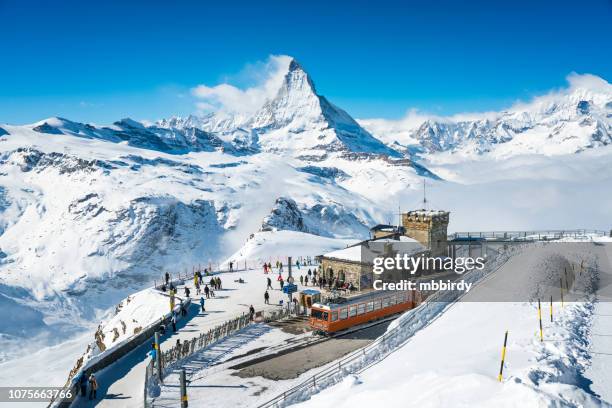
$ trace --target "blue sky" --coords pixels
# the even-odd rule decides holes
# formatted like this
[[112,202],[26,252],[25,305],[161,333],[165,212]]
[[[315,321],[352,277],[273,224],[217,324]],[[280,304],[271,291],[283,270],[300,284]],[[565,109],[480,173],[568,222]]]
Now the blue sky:
[[211,86],[227,81],[238,86],[252,86],[253,77],[244,66],[266,60],[270,54],[294,55],[311,74],[320,92],[356,117],[399,118],[410,108],[441,115],[470,111],[494,110],[565,85],[565,77],[572,72],[596,74],[610,81],[612,77],[612,29],[612,3],[608,0],[572,2],[539,0],[535,1],[317,1],[299,2],[275,1],[194,2],[142,1],[59,1],[0,0],[0,122],[26,123],[57,114],[75,120],[105,123],[128,116],[138,119],[152,119],[195,111],[190,89],[200,84]]

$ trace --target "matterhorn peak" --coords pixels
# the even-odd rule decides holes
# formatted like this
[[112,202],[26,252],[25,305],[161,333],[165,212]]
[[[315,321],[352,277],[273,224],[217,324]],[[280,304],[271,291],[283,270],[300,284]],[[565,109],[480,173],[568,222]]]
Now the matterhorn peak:
[[314,94],[316,94],[316,89],[314,84],[308,73],[304,69],[296,59],[292,58],[289,64],[288,70],[283,83],[283,87],[289,87],[297,85],[305,88],[310,91]]

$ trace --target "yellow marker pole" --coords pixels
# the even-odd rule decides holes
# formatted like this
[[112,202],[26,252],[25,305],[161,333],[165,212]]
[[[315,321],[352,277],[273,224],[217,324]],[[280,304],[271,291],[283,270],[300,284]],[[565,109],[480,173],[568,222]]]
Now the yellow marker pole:
[[506,331],[502,350],[502,355],[500,369],[498,377],[498,381],[501,382],[503,377],[502,378],[504,364],[506,352],[506,348],[508,335],[508,331]]
[[553,321],[553,298],[551,294],[550,301],[550,319],[552,323]]
[[542,325],[541,310],[541,306],[540,299],[538,299],[538,314],[540,330],[540,334],[541,342],[543,342],[543,330]]

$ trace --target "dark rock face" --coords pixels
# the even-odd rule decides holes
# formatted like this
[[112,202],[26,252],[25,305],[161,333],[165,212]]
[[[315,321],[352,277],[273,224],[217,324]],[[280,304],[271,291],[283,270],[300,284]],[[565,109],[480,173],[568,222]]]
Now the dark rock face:
[[577,104],[577,112],[580,114],[588,114],[590,110],[590,103],[587,101],[583,101],[585,100],[581,101]]
[[33,130],[40,133],[53,134],[62,134],[64,133],[60,130],[50,125],[46,122],[44,122],[44,123],[40,125],[33,128]]
[[270,213],[262,222],[262,230],[271,229],[275,228],[281,230],[290,230],[304,232],[309,232],[305,225],[303,216],[295,201],[292,199],[284,197],[280,197],[276,200],[275,204]]

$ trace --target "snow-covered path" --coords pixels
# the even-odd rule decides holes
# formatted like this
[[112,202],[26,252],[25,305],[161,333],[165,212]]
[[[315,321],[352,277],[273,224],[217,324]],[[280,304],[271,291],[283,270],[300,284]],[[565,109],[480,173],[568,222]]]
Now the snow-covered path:
[[[242,313],[247,313],[251,304],[258,310],[276,308],[281,299],[286,300],[286,295],[279,290],[279,285],[275,280],[277,273],[266,275],[260,269],[238,272],[217,274],[221,278],[223,289],[215,292],[217,297],[206,300],[206,313],[201,313],[197,301],[198,297],[190,307],[188,317],[177,324],[178,332],[172,333],[171,326],[161,341],[161,349],[164,351],[174,346],[177,340],[190,340],[201,332],[206,331]],[[148,361],[147,353],[150,349],[150,344],[145,343],[114,364],[101,371],[97,375],[99,386],[98,401],[91,401],[80,399],[75,402],[74,407],[100,407],[121,408],[142,407],[144,395],[144,375]],[[270,305],[265,305],[263,297],[266,287],[266,279],[269,275],[272,280],[274,289],[270,291]],[[192,281],[187,281],[187,285],[191,290],[191,296],[195,298],[195,290]],[[183,285],[178,290],[179,295],[183,295]],[[244,283],[234,282],[240,278],[244,279]]]

